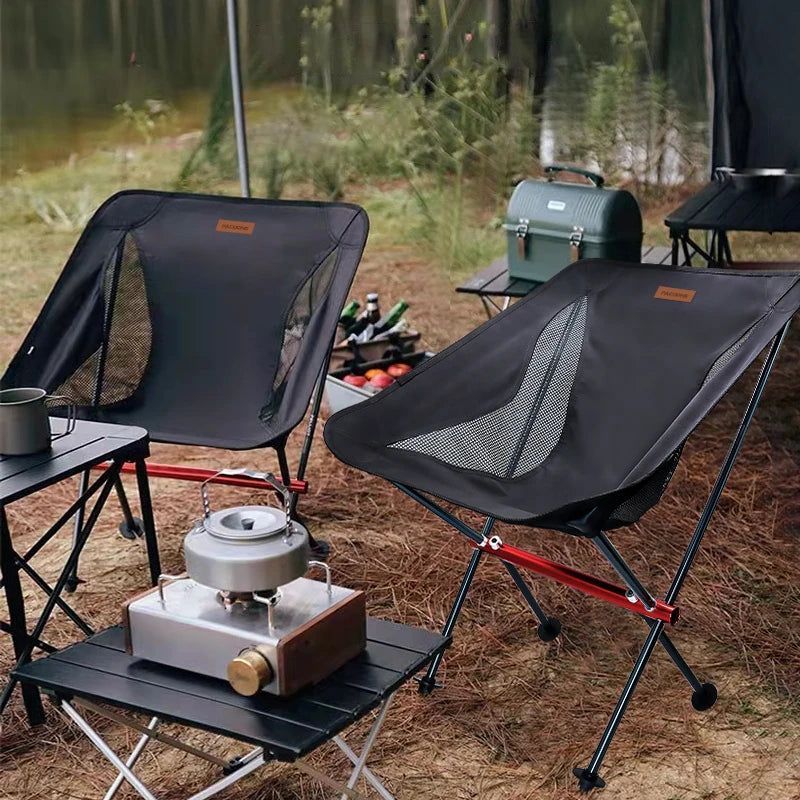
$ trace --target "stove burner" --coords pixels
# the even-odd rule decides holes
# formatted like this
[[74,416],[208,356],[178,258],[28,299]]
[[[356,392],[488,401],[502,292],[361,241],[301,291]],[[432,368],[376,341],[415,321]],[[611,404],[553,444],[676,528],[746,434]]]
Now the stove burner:
[[263,610],[266,605],[272,606],[277,603],[280,598],[280,593],[278,589],[271,589],[256,593],[250,592],[219,591],[216,595],[217,601],[224,606],[227,611],[231,612],[237,609],[244,611],[254,611]]

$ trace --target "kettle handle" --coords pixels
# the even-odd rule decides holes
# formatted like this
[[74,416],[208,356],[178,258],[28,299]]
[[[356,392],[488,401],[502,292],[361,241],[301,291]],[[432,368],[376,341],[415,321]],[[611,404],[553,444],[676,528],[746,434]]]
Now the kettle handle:
[[548,181],[553,181],[554,173],[563,172],[567,172],[579,175],[587,179],[597,188],[602,188],[605,183],[604,177],[597,173],[586,170],[580,168],[557,165],[549,165],[544,168],[544,173],[548,176]]
[[201,484],[201,494],[204,518],[209,518],[211,511],[208,486],[218,476],[244,476],[264,481],[280,495],[284,504],[284,511],[286,516],[287,530],[290,530],[291,514],[291,494],[288,488],[278,481],[272,473],[264,473],[242,468],[243,469],[223,469],[211,476]]

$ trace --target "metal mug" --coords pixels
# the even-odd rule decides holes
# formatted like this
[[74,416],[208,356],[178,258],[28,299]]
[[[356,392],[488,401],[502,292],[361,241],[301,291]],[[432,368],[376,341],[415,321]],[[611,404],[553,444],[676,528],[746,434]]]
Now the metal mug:
[[[72,432],[75,428],[76,416],[76,405],[66,397],[47,395],[46,391],[40,388],[29,387],[4,390],[0,391],[0,455],[19,456],[42,452],[50,448],[52,442]],[[67,408],[65,432],[57,434],[51,433],[47,403],[60,400]]]

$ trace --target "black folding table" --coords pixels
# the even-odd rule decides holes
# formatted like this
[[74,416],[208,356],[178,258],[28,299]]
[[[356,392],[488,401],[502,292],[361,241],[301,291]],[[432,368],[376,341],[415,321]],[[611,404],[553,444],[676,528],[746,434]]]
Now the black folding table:
[[[154,585],[161,573],[145,461],[149,453],[148,433],[142,428],[84,421],[78,420],[73,432],[54,441],[50,450],[30,456],[0,456],[0,572],[8,607],[9,621],[0,620],[0,631],[11,634],[18,667],[28,661],[35,649],[51,652],[55,649],[42,640],[42,633],[55,607],[59,607],[87,636],[94,632],[62,596],[70,574],[125,463],[134,462],[136,469],[151,579]],[[24,554],[18,554],[14,548],[5,507],[69,477],[80,474],[107,460],[111,464]],[[94,504],[80,530],[56,583],[51,587],[29,563],[73,516],[84,509],[96,493]],[[19,577],[20,572],[25,573],[48,597],[41,615],[29,634],[27,628],[25,607]],[[44,722],[44,715],[38,692],[31,686],[23,686],[23,696],[29,721],[33,724]],[[5,708],[17,681],[13,674],[0,694],[0,714]],[[55,433],[63,430],[64,419],[53,418],[50,423]]]
[[[111,798],[125,780],[146,800],[156,797],[132,771],[147,742],[153,739],[208,761],[223,770],[219,779],[191,798],[197,800],[211,797],[270,761],[290,762],[300,770],[349,798],[364,797],[354,789],[361,775],[386,800],[393,797],[366,765],[367,757],[379,731],[393,694],[448,645],[451,637],[384,620],[368,618],[366,651],[321,682],[290,697],[276,697],[263,692],[249,698],[235,693],[228,683],[135,658],[125,653],[123,628],[116,626],[41,659],[18,666],[13,675],[25,685],[38,686],[52,696],[56,706],[78,726],[119,772],[105,797]],[[232,760],[223,759],[158,730],[162,723],[174,723],[218,733],[256,746],[246,754]],[[80,706],[142,733],[141,739],[125,762],[115,754],[78,711]],[[310,752],[331,739],[354,765],[346,785],[334,780],[304,760]],[[360,753],[356,753],[339,734],[374,710],[378,712]],[[146,725],[118,712],[114,708],[147,714],[151,719]]]
[[[682,261],[690,265],[692,256],[699,256],[712,266],[729,266],[734,264],[727,233],[734,231],[762,232],[771,233],[800,231],[800,188],[786,192],[739,188],[732,180],[715,179],[664,219],[670,231],[672,243],[672,264]],[[707,247],[692,236],[692,231],[709,232],[709,241]]]
[[[476,295],[480,299],[489,318],[508,307],[511,300],[522,298],[542,283],[538,281],[514,278],[509,275],[507,254],[504,254],[456,287],[456,292]],[[671,252],[669,247],[647,245],[642,248],[642,263],[670,264]]]

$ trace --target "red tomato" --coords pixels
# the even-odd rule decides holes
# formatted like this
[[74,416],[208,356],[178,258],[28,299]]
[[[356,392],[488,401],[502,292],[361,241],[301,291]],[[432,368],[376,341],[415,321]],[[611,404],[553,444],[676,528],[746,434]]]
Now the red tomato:
[[407,364],[403,363],[399,363],[391,365],[387,368],[387,372],[391,377],[397,378],[406,373],[412,370],[412,367]]
[[395,382],[395,379],[386,373],[382,371],[380,374],[376,375],[369,381],[369,385],[378,389],[383,389]]
[[367,379],[363,376],[351,374],[346,374],[342,380],[346,383],[359,387],[363,386],[367,383]]

